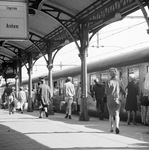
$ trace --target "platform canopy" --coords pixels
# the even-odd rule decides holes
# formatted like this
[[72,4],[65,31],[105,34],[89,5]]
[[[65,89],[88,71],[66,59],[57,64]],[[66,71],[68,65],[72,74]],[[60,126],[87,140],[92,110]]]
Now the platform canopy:
[[[28,63],[28,56],[31,52],[34,61],[47,54],[47,43],[51,44],[53,52],[62,47],[65,43],[72,42],[79,39],[79,30],[78,26],[83,22],[88,23],[89,33],[95,33],[105,26],[111,23],[122,19],[129,14],[139,9],[139,7],[135,0],[27,0],[4,0],[1,2],[8,2],[6,3],[0,3],[0,11],[2,11],[0,18],[1,19],[3,18],[4,27],[10,28],[10,32],[12,30],[9,38],[9,32],[4,30],[3,27],[0,31],[0,75],[4,75],[4,74],[7,69],[8,73],[12,68],[7,66],[10,64],[17,64],[17,59],[21,60],[21,67]],[[144,6],[147,5],[147,0],[139,0]],[[20,2],[27,4],[27,10],[24,6],[20,5]],[[6,14],[6,19],[5,16],[5,11],[9,11],[10,16]],[[21,12],[16,14],[15,14],[17,10]],[[25,15],[22,14],[24,10]],[[7,19],[9,20],[7,23]]]

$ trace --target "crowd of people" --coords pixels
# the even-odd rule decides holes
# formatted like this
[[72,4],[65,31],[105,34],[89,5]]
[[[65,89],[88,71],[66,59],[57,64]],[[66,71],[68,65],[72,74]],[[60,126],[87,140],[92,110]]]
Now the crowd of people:
[[[133,124],[136,125],[136,113],[138,110],[138,106],[137,104],[140,100],[141,110],[141,116],[142,124],[147,126],[149,122],[148,118],[149,110],[149,89],[145,88],[145,78],[141,91],[141,95],[139,95],[139,88],[135,81],[135,77],[133,74],[129,75],[129,80],[128,84],[125,88],[122,81],[118,76],[120,74],[116,68],[110,68],[109,71],[110,79],[106,82],[100,83],[99,79],[97,78],[94,79],[94,84],[91,89],[91,93],[90,94],[96,103],[96,108],[99,116],[98,116],[100,120],[104,120],[104,111],[105,105],[107,105],[109,116],[110,128],[110,132],[114,132],[119,135],[120,131],[119,125],[120,119],[120,112],[122,97],[124,97],[126,101],[125,104],[125,109],[127,112],[127,124],[129,125]],[[72,81],[72,77],[67,77],[66,81],[63,88],[63,98],[65,102],[66,110],[65,118],[72,119],[72,105],[74,101],[76,102],[78,115],[80,115],[82,111],[81,101],[82,97],[81,82],[79,82],[76,90]],[[24,89],[21,85],[19,92],[17,94],[14,87],[9,87],[9,84],[6,84],[6,87],[2,96],[3,102],[1,106],[5,108],[6,103],[8,105],[9,115],[13,114],[16,108],[15,100],[17,100],[20,104],[20,109],[21,113],[23,113],[25,105],[28,101],[29,96],[28,95],[28,89]],[[32,90],[32,103],[33,103],[32,107],[34,108],[34,100],[36,99],[38,103],[39,107],[39,118],[43,118],[43,111],[45,112],[45,116],[48,117],[48,106],[50,105],[53,94],[50,87],[45,83],[45,79],[42,79],[37,88],[36,91]],[[131,118],[131,113],[132,115],[132,121]]]
[[[16,92],[14,87],[9,86],[8,82],[6,85],[6,87],[2,95],[2,104],[1,104],[3,109],[4,109],[8,107],[9,114],[15,114],[13,113],[17,110],[21,112],[23,115],[24,109],[28,109],[29,95],[29,93],[28,88],[25,88],[22,86],[21,85],[18,93]],[[38,85],[38,87],[36,91],[33,89],[31,95],[32,106],[31,106],[34,111],[34,107],[35,103],[39,103],[37,104],[39,107],[39,118],[43,118],[43,111],[45,112],[45,116],[48,117],[48,107],[51,101],[52,95],[52,93],[50,87],[46,84],[45,83],[45,79],[41,79],[41,81]]]
[[[110,68],[109,71],[110,79],[106,82],[100,83],[98,78],[94,78],[94,85],[92,86],[90,95],[91,95],[93,99],[96,103],[96,108],[99,116],[98,116],[100,120],[104,120],[104,111],[105,105],[107,105],[109,116],[110,128],[110,132],[114,132],[114,129],[116,134],[120,133],[119,125],[120,119],[120,111],[121,105],[123,98],[125,101],[125,109],[127,112],[127,124],[130,125],[132,124],[137,125],[136,120],[136,114],[138,110],[138,102],[140,102],[141,108],[141,116],[142,124],[146,125],[147,126],[149,122],[148,118],[149,110],[149,89],[145,89],[143,84],[141,93],[143,94],[139,96],[139,88],[136,82],[135,78],[136,77],[132,74],[129,75],[129,81],[127,86],[125,88],[121,78],[120,80],[119,77],[119,73],[117,69],[115,68]],[[78,107],[77,111],[78,111],[79,116],[81,112],[81,83],[80,81],[76,90],[75,90],[74,86],[72,83],[72,78],[68,77],[64,86],[64,97],[66,104],[66,114],[65,118],[67,118],[71,119],[71,106],[73,102],[73,100],[77,101]],[[132,113],[132,118],[131,116]]]

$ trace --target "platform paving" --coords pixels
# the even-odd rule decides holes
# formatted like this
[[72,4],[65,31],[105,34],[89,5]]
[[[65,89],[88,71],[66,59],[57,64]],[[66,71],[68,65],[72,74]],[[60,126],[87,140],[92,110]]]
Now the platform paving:
[[0,109],[0,150],[149,150],[149,126],[142,126],[141,124],[133,125],[128,126],[125,121],[120,123],[120,135],[115,134],[115,132],[111,133],[109,131],[109,124],[108,120],[101,121],[97,119],[99,118],[90,117],[90,121],[79,121],[78,116],[72,114],[72,119],[65,119],[64,114],[58,113],[51,115],[47,118],[45,117],[41,119],[38,118],[39,114],[39,111],[29,112],[24,112],[22,115],[19,111],[12,115],[9,115],[7,110]]

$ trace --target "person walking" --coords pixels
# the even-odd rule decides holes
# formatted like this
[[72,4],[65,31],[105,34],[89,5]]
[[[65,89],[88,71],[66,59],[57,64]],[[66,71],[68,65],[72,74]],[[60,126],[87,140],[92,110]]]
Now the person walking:
[[99,81],[98,78],[94,79],[95,85],[94,83],[93,89],[93,93],[95,98],[92,100],[96,100],[96,108],[98,112],[99,116],[100,121],[101,120],[104,120],[104,115],[103,117],[104,113],[104,104],[105,90],[104,86],[101,84],[100,85]]
[[3,93],[5,95],[8,106],[9,113],[10,115],[13,114],[13,105],[14,101],[13,103],[12,89],[9,85],[7,82],[6,87]]
[[126,88],[127,97],[126,98],[126,104],[125,108],[127,112],[127,123],[128,125],[132,124],[130,122],[131,112],[133,116],[132,123],[136,125],[136,120],[135,122],[136,115],[137,109],[138,111],[138,107],[137,103],[139,94],[139,89],[136,83],[135,82],[135,77],[132,73],[132,75],[129,75],[129,82]]
[[22,89],[25,89],[21,86],[20,85],[20,90],[18,94],[18,101],[20,102],[20,106],[21,112],[23,115],[25,104],[25,103],[27,100],[26,94],[24,90]]
[[107,81],[105,89],[105,93],[107,97],[107,106],[109,113],[109,120],[111,129],[110,132],[111,132],[115,131],[113,130],[114,126],[114,116],[115,118],[115,130],[116,134],[119,134],[120,130],[119,129],[119,123],[120,119],[119,114],[121,104],[120,97],[120,92],[124,94],[122,95],[125,95],[125,91],[120,80],[118,80],[118,70],[115,68],[110,68],[109,71],[109,73],[111,77],[109,81]]
[[12,97],[11,92],[12,94],[12,89],[9,85],[9,83],[6,83],[6,87],[3,93],[3,94],[5,97],[6,102],[8,106],[9,113],[10,115],[10,111],[11,107],[10,109],[11,105],[10,107],[11,95]]
[[73,98],[75,94],[75,89],[73,84],[72,83],[72,77],[67,77],[66,82],[64,85],[64,91],[63,92],[64,96],[63,94],[66,103],[67,105],[66,110],[66,114],[65,118],[67,118],[71,119],[71,115],[72,111],[71,109],[73,101]]
[[40,114],[39,118],[43,118],[43,110],[45,113],[46,117],[48,117],[48,107],[51,102],[52,94],[52,92],[49,86],[45,83],[45,79],[43,79],[42,78],[41,83],[38,88],[39,98],[40,99],[38,99],[40,104],[39,109]]
[[12,112],[13,114],[16,110],[17,100],[16,90],[15,92],[15,87],[12,87],[12,95],[13,99],[12,106],[13,111]]

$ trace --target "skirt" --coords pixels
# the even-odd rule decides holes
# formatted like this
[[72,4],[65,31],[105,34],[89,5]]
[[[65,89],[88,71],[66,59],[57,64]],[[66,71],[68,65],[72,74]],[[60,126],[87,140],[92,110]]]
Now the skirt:
[[143,96],[141,99],[141,105],[144,106],[149,106],[149,101],[148,96]]
[[115,100],[114,96],[113,95],[109,95],[108,97],[107,95],[107,106],[109,113],[109,115],[114,116],[120,115],[119,114],[121,103],[119,100]]

